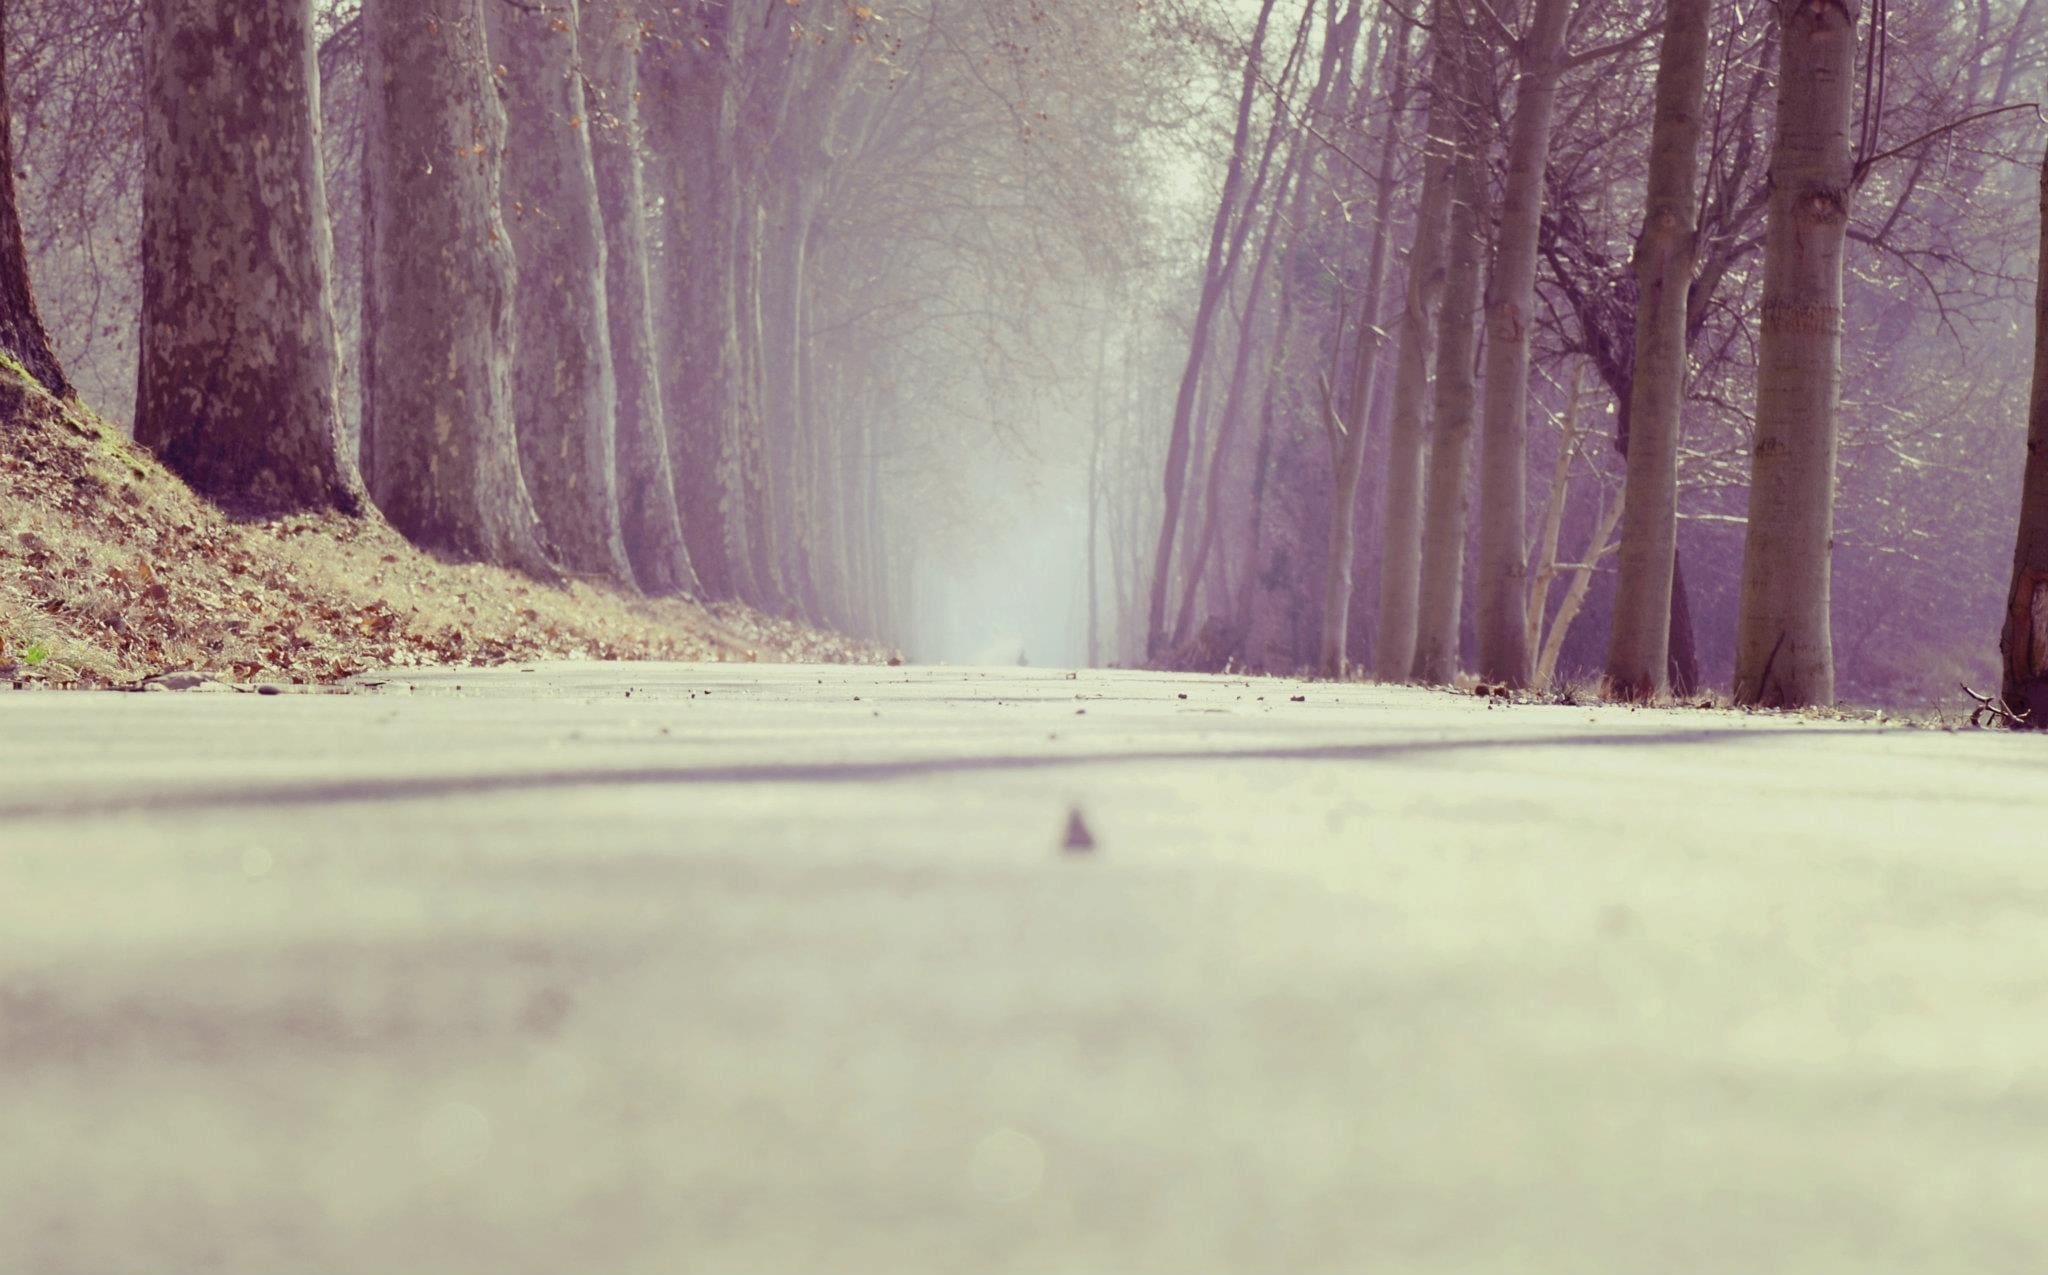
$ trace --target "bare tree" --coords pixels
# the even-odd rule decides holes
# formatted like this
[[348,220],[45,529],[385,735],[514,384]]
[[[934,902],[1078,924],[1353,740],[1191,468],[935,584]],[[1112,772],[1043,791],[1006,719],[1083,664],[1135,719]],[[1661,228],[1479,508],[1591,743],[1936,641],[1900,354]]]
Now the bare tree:
[[[1165,503],[1153,567],[1148,615],[1148,656],[1163,656],[1168,640],[1167,607],[1172,578],[1172,558],[1186,492],[1192,451],[1195,402],[1208,356],[1211,328],[1218,310],[1228,296],[1230,280],[1252,221],[1251,212],[1282,130],[1277,126],[1269,130],[1252,179],[1252,195],[1242,197],[1254,106],[1259,96],[1263,50],[1275,0],[1262,0],[1243,73],[1233,141],[1221,195],[1211,231],[1201,293],[1195,313],[1190,353],[1177,395],[1164,476]],[[1304,28],[1314,8],[1312,0],[1304,12]]]
[[2010,718],[2032,729],[2048,729],[2048,156],[2043,159],[2040,194],[2042,258],[2035,305],[2034,360],[2021,505],[2006,614],[2001,640],[2003,704]]
[[[1409,98],[1409,38],[1405,23],[1392,29],[1387,42],[1385,131],[1372,180],[1374,199],[1373,223],[1343,410],[1336,395],[1334,376],[1322,384],[1326,427],[1332,450],[1334,482],[1323,603],[1323,621],[1319,666],[1323,677],[1342,678],[1347,671],[1357,538],[1356,523],[1359,484],[1365,460],[1368,424],[1375,392],[1385,333],[1378,320],[1398,190],[1397,162],[1403,138],[1401,119]],[[1341,327],[1334,348],[1333,366],[1341,366]]]
[[1453,22],[1444,33],[1452,61],[1451,83],[1456,94],[1452,135],[1455,145],[1453,196],[1447,240],[1446,280],[1438,321],[1431,436],[1423,509],[1424,515],[1413,676],[1424,683],[1448,684],[1459,671],[1459,634],[1468,504],[1467,484],[1476,400],[1475,359],[1487,196],[1485,129],[1477,103],[1482,67],[1469,8],[1452,0]]
[[1772,158],[1758,357],[1756,421],[1735,670],[1735,697],[1739,703],[1785,707],[1831,703],[1834,697],[1834,665],[1830,621],[1830,573],[1842,336],[1843,258],[1854,174],[1849,135],[1853,98],[1858,0],[1801,0],[1780,4],[1778,123]]
[[1531,658],[1526,629],[1528,578],[1525,539],[1528,387],[1536,316],[1535,288],[1543,194],[1567,24],[1574,0],[1536,0],[1527,29],[1514,43],[1519,69],[1494,259],[1489,272],[1484,412],[1481,439],[1479,552],[1476,609],[1479,674],[1487,680],[1518,688],[1530,681]]
[[1424,173],[1416,203],[1413,238],[1409,252],[1405,300],[1398,328],[1399,354],[1393,383],[1382,526],[1379,601],[1374,652],[1374,675],[1380,681],[1407,681],[1413,674],[1418,628],[1424,491],[1429,443],[1427,404],[1433,339],[1445,281],[1443,265],[1455,174],[1460,54],[1451,40],[1453,0],[1437,0],[1432,11],[1431,58],[1427,118],[1424,128]]
[[1629,440],[1616,600],[1607,667],[1611,693],[1636,700],[1654,697],[1667,687],[1672,584],[1676,553],[1678,456],[1681,412],[1686,388],[1687,306],[1696,252],[1699,150],[1706,86],[1710,0],[1670,0],[1660,52],[1645,215],[1635,254],[1637,306]]

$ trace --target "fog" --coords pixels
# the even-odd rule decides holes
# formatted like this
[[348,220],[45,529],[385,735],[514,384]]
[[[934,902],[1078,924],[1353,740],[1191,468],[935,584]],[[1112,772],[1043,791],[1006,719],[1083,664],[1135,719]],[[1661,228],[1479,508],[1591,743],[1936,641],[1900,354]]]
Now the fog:
[[[1344,671],[1372,671],[1385,628],[1388,515],[1416,493],[1398,462],[1396,382],[1412,306],[1424,173],[1439,48],[1396,7],[1339,0],[1172,0],[1164,5],[942,0],[926,5],[686,6],[632,28],[637,90],[586,89],[598,147],[621,142],[639,165],[652,339],[680,514],[702,593],[876,638],[922,661],[1306,672],[1328,664],[1329,616],[1343,611]],[[1857,26],[1840,360],[1829,609],[1842,699],[1911,705],[1994,677],[2030,374],[2038,112],[2044,32],[2035,5],[1991,0],[1921,8]],[[1643,221],[1659,43],[1634,0],[1573,4],[1546,163],[1520,458],[1531,656],[1552,689],[1599,680],[1616,603],[1617,536],[1597,534],[1622,497],[1619,427],[1634,370],[1634,245]],[[1735,668],[1761,347],[1769,161],[1780,91],[1775,9],[1756,0],[1715,0],[1678,474],[1677,592],[1671,670],[1687,690],[1726,691]],[[134,403],[138,101],[122,70],[138,64],[133,0],[80,0],[92,23],[63,25],[32,5],[11,53],[28,240],[56,344],[88,398],[117,419]],[[349,419],[362,413],[366,146],[361,5],[337,0],[320,8],[321,109]],[[1526,69],[1494,31],[1475,36],[1481,301],[1500,268],[1510,143]],[[560,308],[545,288],[573,265],[532,244],[561,191],[520,192],[516,126],[503,217],[521,252],[522,307]],[[1455,590],[1457,667],[1482,663],[1475,615],[1494,603],[1476,556],[1490,517],[1474,452]],[[1364,437],[1356,494],[1339,491],[1332,410]],[[515,25],[490,36],[506,102],[529,65]],[[1353,510],[1349,588],[1330,582],[1332,528],[1345,498]],[[1434,438],[1440,393],[1425,384],[1421,428]],[[615,35],[584,30],[585,60]],[[1492,321],[1473,313],[1482,365]]]

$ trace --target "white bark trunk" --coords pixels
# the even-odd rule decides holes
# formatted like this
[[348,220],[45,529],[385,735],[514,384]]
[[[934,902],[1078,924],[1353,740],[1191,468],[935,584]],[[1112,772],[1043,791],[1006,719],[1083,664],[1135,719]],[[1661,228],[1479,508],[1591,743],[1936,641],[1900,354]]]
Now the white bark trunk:
[[[1439,317],[1433,420],[1426,486],[1413,677],[1427,684],[1447,684],[1456,678],[1460,661],[1460,619],[1468,506],[1467,484],[1476,397],[1474,366],[1486,185],[1477,108],[1455,110],[1457,152],[1444,293]],[[1466,103],[1476,79],[1469,33],[1454,20],[1445,30],[1448,45],[1457,49],[1450,81]]]
[[1759,348],[1756,431],[1736,656],[1735,699],[1741,704],[1792,707],[1833,702],[1834,674],[1830,627],[1830,576],[1842,317],[1842,258],[1854,176],[1848,134],[1852,105],[1858,0],[1785,0],[1781,7],[1778,125],[1772,161]]
[[1650,699],[1664,691],[1668,680],[1671,606],[1677,530],[1677,463],[1687,371],[1686,338],[1687,307],[1696,253],[1698,156],[1705,96],[1710,0],[1670,0],[1659,63],[1646,210],[1634,260],[1638,294],[1621,545],[1607,672],[1608,692],[1622,698]]
[[1480,475],[1481,498],[1476,609],[1478,670],[1483,679],[1518,688],[1529,682],[1531,654],[1526,638],[1527,566],[1525,545],[1527,416],[1531,339],[1535,323],[1535,287],[1541,214],[1564,36],[1573,0],[1537,0],[1521,48],[1521,62],[1486,318],[1488,329]]
[[1388,429],[1389,443],[1383,513],[1379,594],[1373,665],[1377,681],[1407,681],[1412,677],[1417,635],[1424,479],[1429,445],[1427,410],[1431,355],[1444,283],[1443,265],[1454,174],[1454,107],[1457,91],[1456,63],[1444,35],[1451,5],[1439,0],[1433,10],[1431,89],[1424,144],[1424,174],[1416,208]]

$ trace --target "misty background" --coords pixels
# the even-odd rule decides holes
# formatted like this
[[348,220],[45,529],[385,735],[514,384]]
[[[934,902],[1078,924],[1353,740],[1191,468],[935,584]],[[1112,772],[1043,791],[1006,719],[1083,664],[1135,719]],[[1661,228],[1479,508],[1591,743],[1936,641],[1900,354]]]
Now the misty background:
[[[819,204],[806,267],[816,398],[837,439],[821,468],[870,497],[871,604],[848,619],[920,660],[1055,665],[1144,663],[1293,673],[1315,667],[1333,473],[1318,391],[1361,294],[1376,205],[1373,164],[1394,130],[1389,262],[1372,311],[1384,326],[1400,303],[1419,157],[1421,93],[1396,100],[1396,75],[1418,76],[1425,36],[1393,5],[1290,0],[1273,7],[1261,49],[1251,48],[1256,2],[933,0],[905,5],[768,5],[769,36],[819,51],[785,73],[799,110],[807,87],[832,94],[828,127],[770,158],[802,168]],[[1854,203],[1847,284],[1832,620],[1844,699],[1915,704],[1993,671],[2024,437],[2040,120],[2033,110],[1971,118],[2039,95],[2046,23],[2034,0],[1977,0],[1889,14],[1884,140],[1936,136],[1877,169]],[[1583,567],[1583,604],[1558,646],[1559,682],[1597,675],[1605,647],[1614,566],[1596,536],[1619,494],[1614,395],[1599,362],[1633,305],[1627,266],[1641,211],[1656,44],[1637,0],[1587,0],[1572,19],[1572,48],[1617,47],[1564,74],[1549,165],[1530,406],[1529,542],[1540,549],[1554,492],[1558,509],[1550,620]],[[8,49],[25,227],[46,321],[82,395],[114,420],[130,417],[135,391],[141,97],[135,0],[16,0]],[[1762,220],[1734,216],[1762,191],[1773,104],[1772,10],[1763,0],[1718,3],[1705,163],[1707,197],[1729,200],[1718,293],[1693,347],[1681,473],[1680,553],[1703,684],[1727,684],[1742,553]],[[1270,144],[1274,178],[1234,214],[1250,231],[1199,369],[1189,513],[1169,589],[1170,650],[1147,652],[1145,597],[1155,565],[1165,449],[1246,82],[1253,160]],[[364,59],[356,4],[321,9],[321,104],[349,414],[359,413]],[[1371,666],[1388,381],[1370,406],[1358,510],[1351,660]],[[1496,119],[1513,107],[1511,59],[1495,50]],[[659,242],[663,208],[651,193],[647,221]],[[1185,564],[1207,538],[1198,577]]]

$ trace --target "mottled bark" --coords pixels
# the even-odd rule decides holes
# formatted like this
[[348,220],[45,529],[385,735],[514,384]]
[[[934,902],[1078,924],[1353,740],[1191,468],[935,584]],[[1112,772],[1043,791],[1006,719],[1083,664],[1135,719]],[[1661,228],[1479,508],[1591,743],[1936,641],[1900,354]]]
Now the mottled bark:
[[2007,613],[2001,640],[2003,663],[2002,693],[2008,707],[2031,729],[2048,729],[2048,158],[2044,158],[2041,182],[2041,215],[2042,269],[2036,292],[2034,363],[2021,503]]
[[734,114],[725,31],[730,11],[720,8],[671,18],[649,50],[646,120],[653,176],[662,202],[661,247],[656,264],[659,361],[678,505],[691,558],[706,596],[715,599],[755,596],[731,397],[738,360],[733,293],[736,199],[728,181]]
[[1853,178],[1848,134],[1853,90],[1858,0],[1787,0],[1780,6],[1778,122],[1771,167],[1758,357],[1757,414],[1733,693],[1738,703],[1782,707],[1831,703],[1835,695],[1830,620],[1830,587],[1842,324],[1842,265]]
[[1565,31],[1573,0],[1537,0],[1521,42],[1514,114],[1511,125],[1496,248],[1488,283],[1485,394],[1481,435],[1480,502],[1475,609],[1478,672],[1485,680],[1519,688],[1530,682],[1532,654],[1527,641],[1526,471],[1528,391],[1531,343],[1536,321],[1535,284],[1539,233]]
[[[1454,192],[1448,232],[1445,286],[1439,317],[1431,435],[1424,503],[1413,676],[1422,682],[1440,684],[1451,682],[1459,670],[1460,620],[1469,493],[1467,483],[1475,413],[1475,365],[1486,182],[1476,109],[1454,110],[1456,148]],[[1450,82],[1467,92],[1475,80],[1470,64],[1469,34],[1454,25],[1445,34],[1457,65]]]
[[1618,579],[1607,665],[1609,693],[1631,699],[1650,699],[1666,688],[1671,645],[1677,536],[1677,463],[1687,368],[1687,305],[1696,254],[1698,157],[1705,97],[1710,0],[1670,0],[1660,53],[1645,216],[1634,259],[1638,298]]
[[508,120],[501,207],[516,257],[514,409],[520,455],[536,511],[564,570],[631,585],[635,577],[623,543],[616,483],[616,399],[606,287],[607,251],[591,152],[589,110],[579,66],[577,0],[533,0],[517,6],[493,0],[487,6],[489,43]]
[[1424,129],[1423,179],[1417,201],[1404,304],[1398,327],[1399,350],[1390,409],[1382,527],[1380,587],[1373,659],[1374,677],[1381,681],[1408,681],[1413,674],[1417,635],[1425,467],[1429,446],[1427,419],[1431,353],[1444,284],[1443,268],[1454,175],[1454,131],[1458,63],[1445,38],[1449,0],[1439,0],[1433,10],[1432,58],[1428,114]]
[[0,349],[13,358],[48,391],[63,399],[74,393],[53,350],[39,313],[30,276],[14,178],[12,120],[5,63],[8,2],[0,0]]
[[581,46],[590,95],[592,162],[606,239],[606,304],[615,388],[617,486],[623,541],[640,589],[656,596],[699,589],[683,537],[676,498],[657,360],[641,145],[640,59],[644,48],[638,0],[583,0]]
[[511,370],[514,261],[499,209],[505,122],[486,51],[482,0],[364,0],[363,19],[367,59],[365,136],[366,216],[364,466],[372,496],[395,526],[423,547],[543,573],[552,568],[520,467],[512,411]]
[[331,245],[319,148],[318,81],[311,0],[146,0],[141,9],[145,92],[141,324],[135,436],[200,493],[236,513],[259,516],[309,509],[360,510],[364,494],[354,462],[347,456],[338,396],[339,346],[332,300]]

